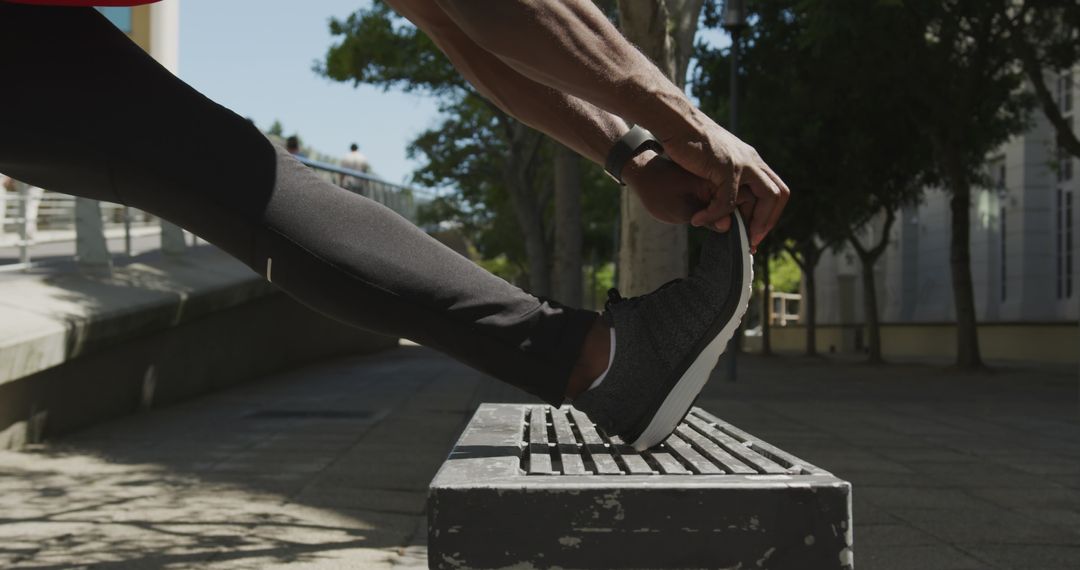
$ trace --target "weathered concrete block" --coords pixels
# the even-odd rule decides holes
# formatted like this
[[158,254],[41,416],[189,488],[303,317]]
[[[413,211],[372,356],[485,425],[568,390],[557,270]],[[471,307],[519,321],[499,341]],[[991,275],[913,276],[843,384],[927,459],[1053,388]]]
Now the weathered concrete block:
[[429,565],[433,568],[695,568],[852,569],[851,484],[750,435],[695,407],[667,442],[642,454],[597,430],[585,416],[573,408],[506,404],[482,404],[431,484],[428,497]]

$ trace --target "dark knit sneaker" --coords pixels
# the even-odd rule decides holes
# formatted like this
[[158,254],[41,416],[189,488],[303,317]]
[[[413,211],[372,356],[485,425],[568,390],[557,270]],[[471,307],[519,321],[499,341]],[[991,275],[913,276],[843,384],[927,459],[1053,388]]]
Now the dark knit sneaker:
[[603,316],[615,331],[615,353],[607,375],[600,385],[579,395],[572,404],[610,435],[616,435],[640,452],[665,440],[685,417],[736,330],[747,307],[752,279],[752,261],[743,221],[736,212],[730,231],[722,234],[710,232],[703,246],[699,262],[687,278],[671,282],[646,295],[624,299],[613,289]]

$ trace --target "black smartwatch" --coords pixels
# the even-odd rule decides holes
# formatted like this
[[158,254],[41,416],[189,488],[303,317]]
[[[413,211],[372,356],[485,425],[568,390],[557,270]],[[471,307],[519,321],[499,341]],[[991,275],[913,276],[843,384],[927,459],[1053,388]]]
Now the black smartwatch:
[[626,164],[632,159],[646,150],[652,150],[663,155],[663,148],[661,144],[648,130],[636,125],[632,125],[629,131],[619,138],[609,152],[605,164],[605,172],[621,185],[625,187],[625,183],[622,179],[622,172]]

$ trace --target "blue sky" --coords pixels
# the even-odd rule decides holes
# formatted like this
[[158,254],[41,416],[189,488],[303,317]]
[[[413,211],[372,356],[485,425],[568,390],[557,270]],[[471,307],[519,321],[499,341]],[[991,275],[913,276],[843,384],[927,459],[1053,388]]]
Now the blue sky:
[[[329,81],[310,71],[315,60],[321,59],[332,42],[327,23],[331,17],[343,17],[369,3],[363,0],[182,0],[180,11],[180,76],[199,91],[241,115],[252,118],[264,131],[276,119],[281,121],[287,134],[298,131],[305,143],[327,154],[344,154],[351,142],[357,142],[379,176],[391,181],[403,182],[418,164],[406,158],[405,147],[420,132],[436,124],[438,114],[434,100],[430,98]],[[710,42],[727,43],[723,33],[710,30],[707,35]]]

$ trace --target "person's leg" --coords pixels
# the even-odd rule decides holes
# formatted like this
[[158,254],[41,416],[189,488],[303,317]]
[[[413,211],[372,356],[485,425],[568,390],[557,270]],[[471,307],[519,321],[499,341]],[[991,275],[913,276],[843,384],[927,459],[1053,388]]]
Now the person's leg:
[[0,73],[6,88],[0,114],[0,172],[55,191],[124,203],[153,213],[185,227],[233,255],[307,305],[353,325],[409,338],[444,351],[476,368],[558,405],[568,390],[606,367],[606,329],[593,312],[563,307],[528,294],[481,269],[382,205],[327,183],[272,144],[248,121],[207,99],[163,69],[93,10],[23,6],[0,2]]

